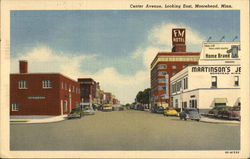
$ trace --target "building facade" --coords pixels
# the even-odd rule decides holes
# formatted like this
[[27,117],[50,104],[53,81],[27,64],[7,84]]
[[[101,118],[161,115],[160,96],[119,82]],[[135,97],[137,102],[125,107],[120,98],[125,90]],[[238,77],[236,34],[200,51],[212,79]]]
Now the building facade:
[[91,78],[78,78],[78,82],[80,85],[80,92],[81,92],[80,94],[81,102],[86,103],[93,103],[95,98],[96,98],[96,82]]
[[186,52],[185,37],[185,29],[182,28],[172,29],[172,41],[173,43],[172,52],[159,52],[154,59],[151,64],[151,95],[150,100],[151,106],[161,106],[165,107],[170,106],[171,101],[170,98],[170,78],[178,72],[182,70],[184,68],[191,65],[197,65],[199,60],[200,54],[199,52]]
[[75,81],[65,76],[58,73],[28,73],[28,61],[19,61],[19,73],[14,74],[10,74],[10,115],[62,115],[67,114],[75,107],[79,106],[80,100],[80,85]]
[[201,112],[206,112],[214,107],[223,106],[236,106],[240,105],[240,76],[241,72],[240,57],[240,42],[204,42],[203,45],[201,54],[199,62],[199,65],[193,66],[189,66],[185,68],[179,72],[170,79],[171,85],[171,105],[177,108],[199,108]]

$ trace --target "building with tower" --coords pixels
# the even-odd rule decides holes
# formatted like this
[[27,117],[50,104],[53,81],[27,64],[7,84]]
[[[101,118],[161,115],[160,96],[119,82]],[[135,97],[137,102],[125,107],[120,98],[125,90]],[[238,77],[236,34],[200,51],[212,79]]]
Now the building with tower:
[[171,106],[170,91],[170,78],[184,68],[191,65],[197,65],[199,60],[200,54],[199,52],[187,52],[186,49],[186,43],[185,45],[186,37],[186,30],[183,28],[174,28],[176,29],[172,29],[172,52],[158,52],[157,54],[151,63],[151,94],[150,99],[151,107],[159,106],[166,107]]

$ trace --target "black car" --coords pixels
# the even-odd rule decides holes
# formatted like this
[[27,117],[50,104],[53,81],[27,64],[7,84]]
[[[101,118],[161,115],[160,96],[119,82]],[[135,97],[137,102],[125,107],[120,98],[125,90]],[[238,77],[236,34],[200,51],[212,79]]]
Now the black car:
[[188,119],[200,121],[201,116],[200,115],[198,111],[198,109],[194,108],[185,108],[187,109],[183,109],[183,110],[179,115],[180,119],[182,120],[182,119],[186,120]]
[[84,113],[80,107],[79,107],[72,109],[70,113],[69,113],[67,117],[69,119],[76,118],[80,118],[85,115],[84,114]]

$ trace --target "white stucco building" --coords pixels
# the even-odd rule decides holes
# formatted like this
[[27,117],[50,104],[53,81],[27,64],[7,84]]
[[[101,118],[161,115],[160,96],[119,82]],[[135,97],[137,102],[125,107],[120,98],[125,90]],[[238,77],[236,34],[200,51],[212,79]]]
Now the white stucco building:
[[240,76],[241,72],[240,57],[240,42],[204,42],[203,45],[200,57],[199,64],[194,66],[189,66],[185,68],[176,74],[170,79],[171,83],[171,105],[178,108],[193,107],[198,108],[202,112],[206,112],[214,107],[219,106],[225,105],[230,106],[240,105]]

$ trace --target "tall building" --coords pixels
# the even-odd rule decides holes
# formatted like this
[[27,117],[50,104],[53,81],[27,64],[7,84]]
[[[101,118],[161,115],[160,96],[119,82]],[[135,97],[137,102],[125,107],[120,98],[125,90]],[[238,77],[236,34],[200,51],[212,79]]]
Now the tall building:
[[190,65],[197,65],[198,63],[199,58],[200,54],[199,52],[186,52],[186,46],[185,42],[186,36],[186,30],[183,28],[175,28],[177,29],[172,29],[172,52],[159,52],[154,59],[151,64],[151,95],[150,100],[151,106],[161,106],[165,107],[170,106],[171,101],[170,100],[170,78],[178,72],[182,70],[184,68]]
[[58,73],[28,73],[28,61],[19,61],[19,73],[10,74],[10,115],[61,115],[68,114],[71,110],[71,109],[75,108],[79,106],[80,100],[80,85],[75,81],[65,76]]

